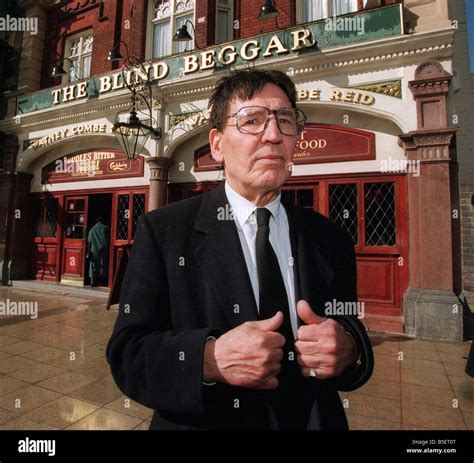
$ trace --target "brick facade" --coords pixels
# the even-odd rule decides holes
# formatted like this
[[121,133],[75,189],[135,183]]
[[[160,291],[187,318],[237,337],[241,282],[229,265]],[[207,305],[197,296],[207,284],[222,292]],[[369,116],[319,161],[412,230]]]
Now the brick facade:
[[[44,88],[60,84],[60,78],[54,78],[50,76],[52,68],[61,61],[65,53],[65,45],[68,37],[92,28],[94,39],[91,68],[91,75],[103,73],[120,67],[121,62],[110,63],[107,59],[107,53],[117,44],[122,41],[127,44],[130,55],[145,59],[145,49],[147,13],[147,0],[125,0],[121,2],[69,2],[63,9],[57,8],[48,12],[45,42],[53,45],[45,48],[43,59],[41,87]],[[119,51],[125,57],[127,51],[122,44]]]
[[272,19],[258,19],[257,17],[264,2],[262,1],[242,1],[239,15],[240,29],[240,37],[245,38],[283,28],[286,28],[296,24],[296,2],[289,0],[275,0],[275,5],[279,12],[279,17]]
[[459,166],[460,192],[460,207],[462,250],[463,282],[463,291],[474,292],[474,149],[474,137],[471,130],[474,125],[474,116],[472,109],[474,102],[474,74],[470,72],[469,65],[466,14],[464,1],[459,2],[449,2],[450,19],[456,21],[455,36],[455,44],[453,58],[453,68],[457,76],[453,83],[453,96],[450,102],[449,112],[451,117],[458,125],[459,129],[456,136],[456,153]]
[[[63,60],[67,37],[92,28],[94,39],[91,68],[91,76],[120,68],[122,62],[109,62],[106,58],[109,51],[122,40],[127,44],[130,55],[145,59],[146,55],[146,45],[149,6],[149,0],[125,0],[117,2],[100,2],[96,0],[82,1],[68,1],[64,6],[57,6],[47,11],[45,43],[50,44],[43,53],[41,76],[41,89],[61,84],[61,78],[51,78],[51,72],[53,67]],[[275,5],[279,12],[279,17],[271,19],[256,19],[265,1],[233,0],[233,40],[249,37],[297,25],[297,13],[296,2],[292,0],[275,0]],[[216,0],[195,0],[195,12],[194,23],[198,48],[204,48],[215,44],[216,28]],[[125,57],[127,48],[121,43],[118,51]],[[381,0],[382,5],[394,3],[398,0]]]

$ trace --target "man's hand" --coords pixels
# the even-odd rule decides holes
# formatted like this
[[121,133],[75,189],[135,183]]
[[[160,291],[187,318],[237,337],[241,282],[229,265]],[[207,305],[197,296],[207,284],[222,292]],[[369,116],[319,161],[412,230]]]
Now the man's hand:
[[277,332],[283,321],[283,314],[280,310],[271,318],[263,320],[247,322],[227,332],[216,340],[210,340],[206,342],[204,356],[203,380],[207,382],[218,381],[241,387],[260,389],[275,389],[278,385],[277,375],[281,369],[281,361],[283,357],[284,336]]
[[309,376],[310,368],[315,368],[317,379],[329,379],[338,376],[350,365],[355,363],[357,356],[357,347],[353,338],[349,333],[345,332],[341,325],[334,320],[316,315],[306,301],[300,300],[297,304],[297,311],[300,318],[306,325],[300,326],[295,344],[295,349],[297,353],[297,361],[304,376]]

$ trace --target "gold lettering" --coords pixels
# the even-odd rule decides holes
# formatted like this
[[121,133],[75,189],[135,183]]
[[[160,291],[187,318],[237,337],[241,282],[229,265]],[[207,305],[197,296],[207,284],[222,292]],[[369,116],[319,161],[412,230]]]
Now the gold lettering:
[[112,77],[112,90],[120,89],[124,87],[124,83],[122,79],[121,78],[121,73],[114,73]]
[[169,66],[165,63],[163,62],[153,63],[153,70],[155,79],[159,80],[164,78],[168,75],[169,71]]
[[341,101],[342,96],[342,92],[340,90],[334,89],[333,88],[332,93],[330,99],[336,101]]
[[318,89],[311,89],[310,91],[309,98],[312,99],[320,99],[320,90]]
[[[233,45],[227,45],[221,49],[218,55],[218,61],[223,64],[226,65],[234,63],[236,60],[236,56],[237,54]],[[226,58],[226,54],[229,50],[231,52],[227,54]]]
[[201,70],[206,69],[213,68],[215,65],[215,50],[210,50],[201,53],[201,57],[202,61],[201,66]]
[[59,97],[61,90],[62,89],[52,90],[52,94],[54,98],[53,103],[55,105],[59,103]]
[[149,77],[149,71],[151,67],[150,63],[145,65],[142,67],[145,69],[139,68],[134,68],[135,80],[140,80],[147,81]]
[[111,79],[110,76],[104,76],[100,78],[100,85],[99,92],[101,93],[110,91],[112,87],[111,83]]
[[63,97],[62,102],[65,102],[74,100],[74,90],[75,86],[73,85],[71,86],[70,86],[63,88]]
[[290,49],[293,51],[302,49],[304,47],[309,47],[314,46],[316,42],[311,36],[311,32],[307,29],[301,29],[296,31],[290,32],[293,37],[293,47]]
[[360,102],[361,104],[366,105],[370,105],[374,103],[375,99],[372,95],[362,94],[362,96]]
[[272,56],[272,50],[276,48],[276,53],[277,55],[288,52],[288,50],[284,47],[279,38],[277,35],[273,35],[263,55],[264,57],[268,56]]
[[87,82],[82,82],[78,84],[77,85],[77,89],[76,98],[82,98],[87,96]]
[[299,90],[298,91],[298,99],[303,100],[301,99],[306,99],[308,96],[308,91],[305,89],[301,89]]
[[354,92],[350,91],[348,91],[343,94],[342,101],[347,102],[352,102],[354,96]]
[[185,65],[184,73],[186,74],[194,72],[198,70],[199,66],[198,57],[195,55],[189,55],[184,57]]
[[[249,61],[252,60],[256,59],[259,53],[260,49],[256,40],[251,40],[247,42],[242,45],[240,52],[242,59]],[[247,53],[247,48],[252,45],[255,47],[250,52],[250,54]]]

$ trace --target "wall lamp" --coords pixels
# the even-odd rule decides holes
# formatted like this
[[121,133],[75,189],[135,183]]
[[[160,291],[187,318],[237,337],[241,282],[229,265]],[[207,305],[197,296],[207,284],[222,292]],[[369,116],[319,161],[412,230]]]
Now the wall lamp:
[[[179,28],[177,30],[173,37],[172,41],[179,42],[188,41],[193,40],[194,42],[195,47],[199,49],[203,49],[199,46],[196,41],[196,36],[194,24],[189,20],[186,20],[184,24]],[[192,37],[189,33],[186,25],[188,22],[191,26],[193,31],[193,35]]]
[[257,18],[258,19],[262,20],[263,19],[268,19],[275,18],[280,15],[279,14],[278,10],[277,10],[273,1],[274,0],[265,0],[264,4],[261,8]]

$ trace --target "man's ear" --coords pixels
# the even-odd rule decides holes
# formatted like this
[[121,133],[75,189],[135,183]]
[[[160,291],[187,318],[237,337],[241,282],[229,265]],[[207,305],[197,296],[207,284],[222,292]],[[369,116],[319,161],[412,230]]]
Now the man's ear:
[[211,154],[215,161],[223,165],[224,160],[224,156],[221,147],[222,133],[215,128],[210,130],[209,137]]

